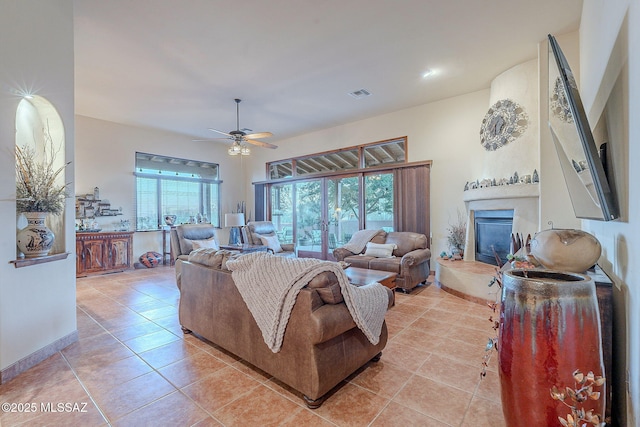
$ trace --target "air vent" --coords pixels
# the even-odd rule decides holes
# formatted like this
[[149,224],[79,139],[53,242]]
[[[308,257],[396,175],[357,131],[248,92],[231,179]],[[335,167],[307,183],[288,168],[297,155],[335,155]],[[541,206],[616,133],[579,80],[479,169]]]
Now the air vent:
[[348,94],[354,98],[359,99],[367,97],[371,95],[371,94],[368,90],[364,89],[359,89],[361,90],[353,91]]

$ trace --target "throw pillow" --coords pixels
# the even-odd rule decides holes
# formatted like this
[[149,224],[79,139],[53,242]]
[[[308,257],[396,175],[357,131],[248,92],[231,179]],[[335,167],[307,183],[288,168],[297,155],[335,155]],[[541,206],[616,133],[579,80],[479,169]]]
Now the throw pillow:
[[275,253],[278,253],[283,251],[283,250],[279,241],[277,235],[269,236],[262,235],[258,235],[263,245],[266,246]]
[[219,249],[219,245],[218,244],[215,240],[215,238],[209,238],[211,239],[201,240],[191,240],[193,250],[204,248],[214,249],[218,250]]
[[393,250],[397,248],[397,245],[393,244],[380,244],[371,242],[367,242],[366,248],[364,256],[368,256],[380,258],[387,258],[392,257]]

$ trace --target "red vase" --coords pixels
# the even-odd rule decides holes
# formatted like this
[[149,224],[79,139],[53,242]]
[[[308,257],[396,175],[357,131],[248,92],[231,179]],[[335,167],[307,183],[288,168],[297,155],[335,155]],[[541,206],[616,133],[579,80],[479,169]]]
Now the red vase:
[[[597,376],[604,376],[601,342],[600,322],[594,281],[586,275],[539,270],[526,270],[514,269],[503,273],[503,284],[498,347],[502,405],[506,423],[509,427],[528,426],[560,426],[558,416],[566,419],[571,409],[551,397],[550,390],[556,385],[561,391],[568,387],[574,388],[573,372],[578,369],[586,375],[590,370]],[[590,409],[603,420],[605,409],[605,384],[595,390],[601,392],[601,398],[576,404],[578,408]]]

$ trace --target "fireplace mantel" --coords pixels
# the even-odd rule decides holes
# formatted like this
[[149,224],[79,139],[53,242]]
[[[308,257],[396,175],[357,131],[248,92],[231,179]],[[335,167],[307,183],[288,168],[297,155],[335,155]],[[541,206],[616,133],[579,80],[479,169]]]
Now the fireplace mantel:
[[482,200],[507,199],[518,198],[539,198],[539,185],[537,184],[521,184],[511,185],[495,186],[468,190],[463,192],[463,201],[468,202]]

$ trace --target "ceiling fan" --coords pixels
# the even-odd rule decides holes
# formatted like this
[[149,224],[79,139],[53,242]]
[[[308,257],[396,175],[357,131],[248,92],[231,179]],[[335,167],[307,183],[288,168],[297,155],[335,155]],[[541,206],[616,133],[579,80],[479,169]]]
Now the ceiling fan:
[[[271,132],[266,132],[248,133],[244,131],[252,132],[246,128],[241,130],[239,127],[239,104],[242,99],[235,99],[236,105],[237,129],[229,132],[224,132],[210,127],[209,130],[226,136],[226,138],[217,138],[220,139],[228,139],[233,141],[232,146],[228,149],[228,154],[233,155],[250,155],[250,150],[248,146],[243,145],[244,142],[265,148],[275,149],[277,146],[273,144],[258,140],[255,138],[267,138],[273,135]],[[194,140],[198,142],[203,140]]]

